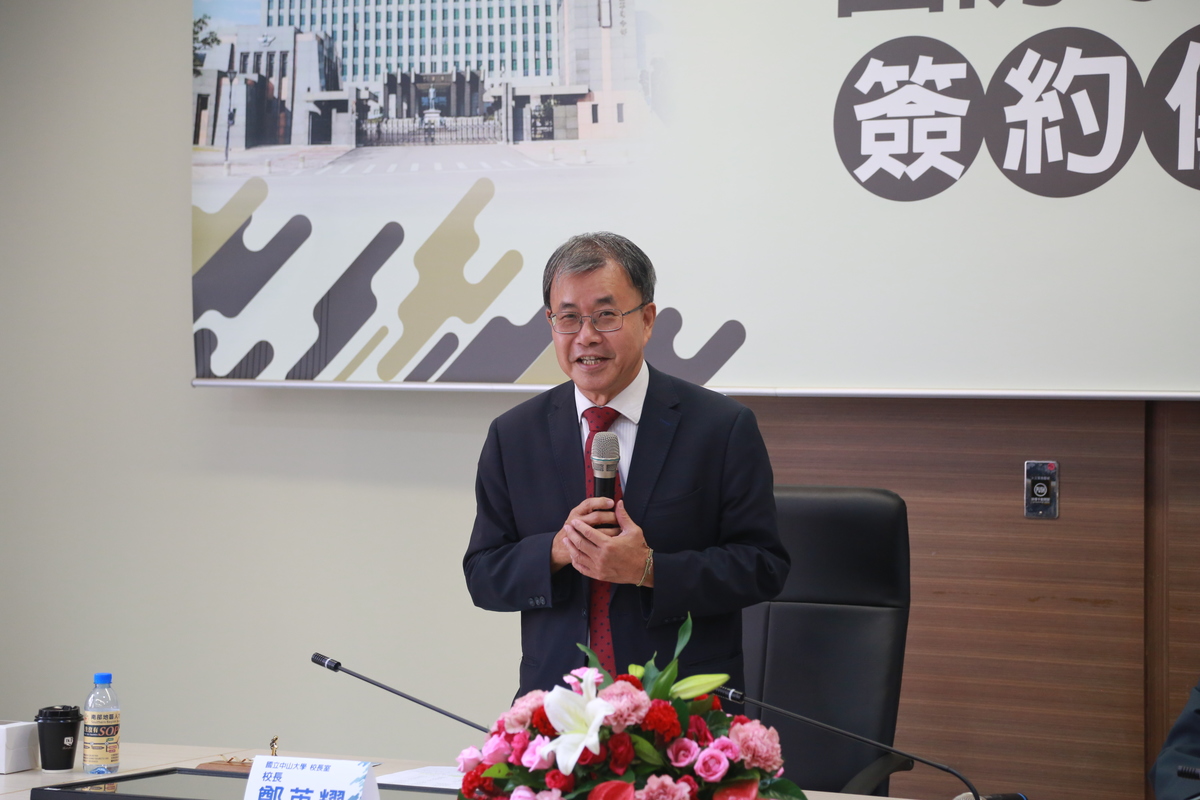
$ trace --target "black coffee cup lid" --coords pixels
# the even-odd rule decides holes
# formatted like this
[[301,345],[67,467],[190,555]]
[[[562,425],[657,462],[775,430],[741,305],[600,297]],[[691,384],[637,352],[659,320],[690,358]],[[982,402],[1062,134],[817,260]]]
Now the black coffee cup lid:
[[34,721],[74,721],[82,718],[80,711],[78,706],[57,705],[39,709]]

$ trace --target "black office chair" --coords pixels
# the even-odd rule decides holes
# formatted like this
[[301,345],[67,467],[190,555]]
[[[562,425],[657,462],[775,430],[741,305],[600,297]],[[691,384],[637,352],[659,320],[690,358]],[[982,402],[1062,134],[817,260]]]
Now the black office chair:
[[[774,600],[745,609],[743,616],[747,696],[888,744],[893,744],[900,693],[910,599],[907,512],[903,499],[891,492],[880,489],[778,486],[775,490],[781,538],[793,561],[783,592]],[[747,704],[745,713],[779,730],[785,761],[785,776],[805,789],[886,795],[888,774],[913,766],[911,761],[887,756],[875,748],[808,726]]]

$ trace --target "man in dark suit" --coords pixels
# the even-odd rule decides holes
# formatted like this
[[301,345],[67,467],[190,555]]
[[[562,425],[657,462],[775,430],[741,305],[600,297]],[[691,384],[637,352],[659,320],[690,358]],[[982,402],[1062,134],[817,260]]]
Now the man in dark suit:
[[1191,800],[1200,796],[1200,781],[1178,775],[1178,768],[1182,766],[1200,769],[1200,683],[1190,693],[1188,701],[1168,735],[1163,747],[1149,775],[1157,800]]
[[[777,536],[771,465],[753,413],[734,400],[654,370],[642,358],[655,321],[653,266],[642,251],[624,237],[603,233],[573,237],[551,256],[543,276],[543,293],[558,363],[571,380],[513,408],[493,421],[477,467],[477,517],[463,565],[467,584],[477,607],[522,613],[520,693],[551,688],[586,661],[575,643],[591,643],[611,671],[625,672],[629,663],[643,664],[657,652],[659,667],[671,659],[680,623],[691,613],[694,625],[692,639],[680,658],[680,675],[729,672],[733,686],[742,686],[741,608],[774,597],[783,587],[790,561]],[[621,446],[620,501],[586,497],[584,449],[592,406],[606,408]]]

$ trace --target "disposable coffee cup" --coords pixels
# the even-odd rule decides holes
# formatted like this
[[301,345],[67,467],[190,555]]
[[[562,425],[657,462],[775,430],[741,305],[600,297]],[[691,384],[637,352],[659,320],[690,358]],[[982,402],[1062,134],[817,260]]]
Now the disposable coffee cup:
[[69,772],[73,769],[80,725],[82,718],[79,707],[59,705],[41,708],[35,718],[37,723],[41,766],[43,772]]

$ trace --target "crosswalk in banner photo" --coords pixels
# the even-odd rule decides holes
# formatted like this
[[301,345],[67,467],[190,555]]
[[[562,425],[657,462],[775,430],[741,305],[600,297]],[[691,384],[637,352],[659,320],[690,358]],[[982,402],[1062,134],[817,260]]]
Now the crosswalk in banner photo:
[[646,251],[658,269],[658,317],[646,358],[665,372],[727,391],[774,393],[993,393],[1200,396],[1200,259],[1200,3],[1188,0],[553,0],[193,0],[193,327],[197,381],[400,388],[532,389],[561,382],[541,295],[541,271],[552,249],[575,233],[608,229],[629,237]]

